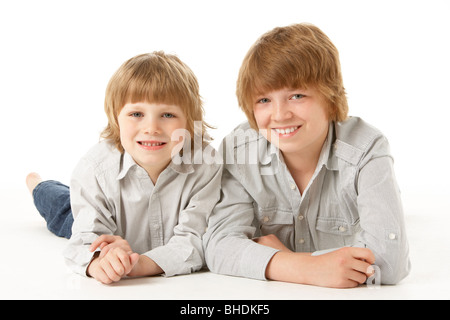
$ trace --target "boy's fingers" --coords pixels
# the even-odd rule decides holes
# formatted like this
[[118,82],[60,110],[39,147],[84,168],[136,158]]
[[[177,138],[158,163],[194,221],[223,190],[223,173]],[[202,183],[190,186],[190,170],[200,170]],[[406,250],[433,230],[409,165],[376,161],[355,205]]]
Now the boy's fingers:
[[[125,275],[125,272],[127,268],[127,263],[125,262],[118,258],[112,261],[111,262],[111,266],[113,267],[114,271],[117,275],[120,278]],[[118,278],[117,280],[119,280]]]
[[349,280],[351,280],[357,282],[359,284],[363,284],[367,279],[367,277],[365,273],[362,273],[354,270],[350,273]]
[[370,249],[366,248],[352,248],[353,250],[352,254],[354,258],[367,262],[369,264],[374,264],[375,262],[375,257],[373,253]]
[[115,281],[119,280],[130,272],[134,266],[136,259],[135,255],[139,260],[139,254],[135,254],[131,253],[131,255],[127,252],[120,248],[113,248],[105,259],[108,261],[115,273],[119,278],[111,278]]
[[94,251],[104,242],[107,244],[108,244],[115,241],[115,236],[111,235],[101,235],[91,244],[90,248],[91,252]]
[[[373,253],[370,249],[362,248],[356,248],[359,249],[356,256],[354,256],[356,260],[355,261],[353,265],[353,269],[358,272],[366,278],[364,282],[375,273],[375,268],[371,265],[375,263],[375,257]],[[358,283],[362,283],[360,278],[359,280],[355,278],[354,280],[360,282]]]
[[120,280],[121,278],[121,276],[117,274],[116,270],[115,269],[117,265],[116,261],[112,261],[115,259],[109,259],[109,257],[101,259],[103,260],[101,264],[102,268],[108,277],[110,279],[115,282]]
[[130,255],[130,259],[131,263],[133,266],[139,261],[140,255],[137,253],[131,253]]
[[103,269],[104,268],[99,268],[95,273],[93,276],[96,280],[104,284],[109,284],[112,282],[110,278],[107,275]]
[[[117,256],[119,260],[122,267],[121,277],[127,274],[131,271],[132,267],[131,264],[131,260],[129,254],[122,250],[117,250]],[[115,270],[118,271],[120,270]]]
[[370,277],[375,274],[375,268],[371,265],[369,265],[366,270],[366,272],[365,272],[367,277]]
[[140,258],[140,255],[137,253],[132,253],[132,255],[131,253],[129,257],[130,259],[130,263],[131,267],[128,273],[132,271],[132,270],[138,262]]
[[101,251],[99,257],[102,258],[105,256],[106,256],[106,255],[112,247],[111,247],[107,245],[108,246],[103,246],[105,247],[101,248]]
[[99,245],[103,242],[104,242],[103,238],[103,234],[102,236],[100,236],[95,240],[93,242],[90,247],[90,251],[92,251],[96,250]]
[[99,247],[101,250],[109,244],[109,243],[105,241],[106,242],[102,242],[99,246]]
[[131,253],[129,254],[130,264],[130,269],[127,275],[133,276],[134,273],[135,275],[137,271],[135,269],[136,265],[137,266],[140,259],[140,255],[137,253]]
[[[354,270],[362,274],[367,277],[372,275],[372,273],[369,273],[371,266],[370,264],[364,261],[357,259],[355,259],[353,265],[353,270]],[[373,266],[372,269],[373,271]]]

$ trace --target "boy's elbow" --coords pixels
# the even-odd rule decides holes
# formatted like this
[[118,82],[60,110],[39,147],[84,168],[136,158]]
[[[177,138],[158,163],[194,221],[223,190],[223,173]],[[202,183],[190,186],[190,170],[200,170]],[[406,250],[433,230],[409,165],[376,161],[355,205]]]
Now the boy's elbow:
[[410,272],[410,265],[409,260],[406,266],[402,266],[402,268],[397,268],[397,270],[392,270],[388,272],[381,270],[381,284],[388,285],[395,285],[397,284],[405,278],[407,277]]
[[224,261],[221,261],[220,256],[214,254],[213,250],[209,250],[205,251],[205,263],[206,267],[209,271],[213,273],[220,274],[224,273],[221,267],[221,265],[225,265]]
[[[381,284],[390,285],[395,285],[404,279],[409,275],[411,269],[411,265],[409,257],[406,251],[403,255],[400,254],[396,255],[392,255],[391,258],[384,261],[379,265],[380,269],[381,277]],[[377,264],[377,262],[374,263]]]
[[203,243],[204,258],[205,264],[209,271],[213,272],[214,273],[218,273],[217,268],[216,257],[214,253],[215,251],[215,247],[212,241],[210,241],[209,237],[204,236]]

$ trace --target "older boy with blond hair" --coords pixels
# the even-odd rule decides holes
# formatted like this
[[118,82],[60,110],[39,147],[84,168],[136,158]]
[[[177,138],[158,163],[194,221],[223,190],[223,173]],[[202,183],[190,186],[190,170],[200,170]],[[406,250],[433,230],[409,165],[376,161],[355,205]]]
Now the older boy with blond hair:
[[[226,160],[222,180],[221,199],[210,216],[208,231],[204,238],[205,256],[210,270],[219,273],[259,279],[268,279],[330,287],[353,287],[366,282],[367,278],[378,283],[395,284],[409,273],[408,246],[400,194],[394,175],[393,162],[387,139],[376,129],[357,117],[347,117],[348,109],[337,50],[327,36],[318,28],[309,24],[297,24],[272,30],[265,34],[251,47],[242,64],[237,83],[237,99],[248,120],[225,138],[221,149]],[[258,150],[259,161],[255,163],[238,163],[237,158],[249,150]],[[280,152],[270,152],[274,145]]]

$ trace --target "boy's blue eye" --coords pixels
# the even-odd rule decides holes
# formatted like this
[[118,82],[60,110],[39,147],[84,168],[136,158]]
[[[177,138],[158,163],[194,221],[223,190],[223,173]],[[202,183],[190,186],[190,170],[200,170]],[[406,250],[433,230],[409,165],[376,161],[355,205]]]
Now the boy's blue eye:
[[140,112],[134,112],[130,114],[130,116],[135,117],[143,117],[143,114]]
[[295,99],[293,100],[304,98],[302,97],[306,97],[304,95],[300,94],[297,94],[293,95],[291,99]]
[[171,118],[175,117],[173,114],[169,113],[164,113],[163,116],[165,118]]
[[267,98],[263,98],[259,100],[258,99],[258,103],[268,103],[270,100]]

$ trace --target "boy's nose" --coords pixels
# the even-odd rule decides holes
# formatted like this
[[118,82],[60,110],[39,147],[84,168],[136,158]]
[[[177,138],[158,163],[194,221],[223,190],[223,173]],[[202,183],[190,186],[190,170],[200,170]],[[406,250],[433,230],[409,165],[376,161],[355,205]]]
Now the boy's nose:
[[158,134],[161,132],[160,127],[158,121],[157,121],[153,119],[148,119],[144,124],[143,128],[144,132],[144,133],[152,135]]
[[274,101],[273,106],[272,119],[276,121],[282,121],[288,119],[292,117],[292,113],[288,106],[285,102],[281,101]]

